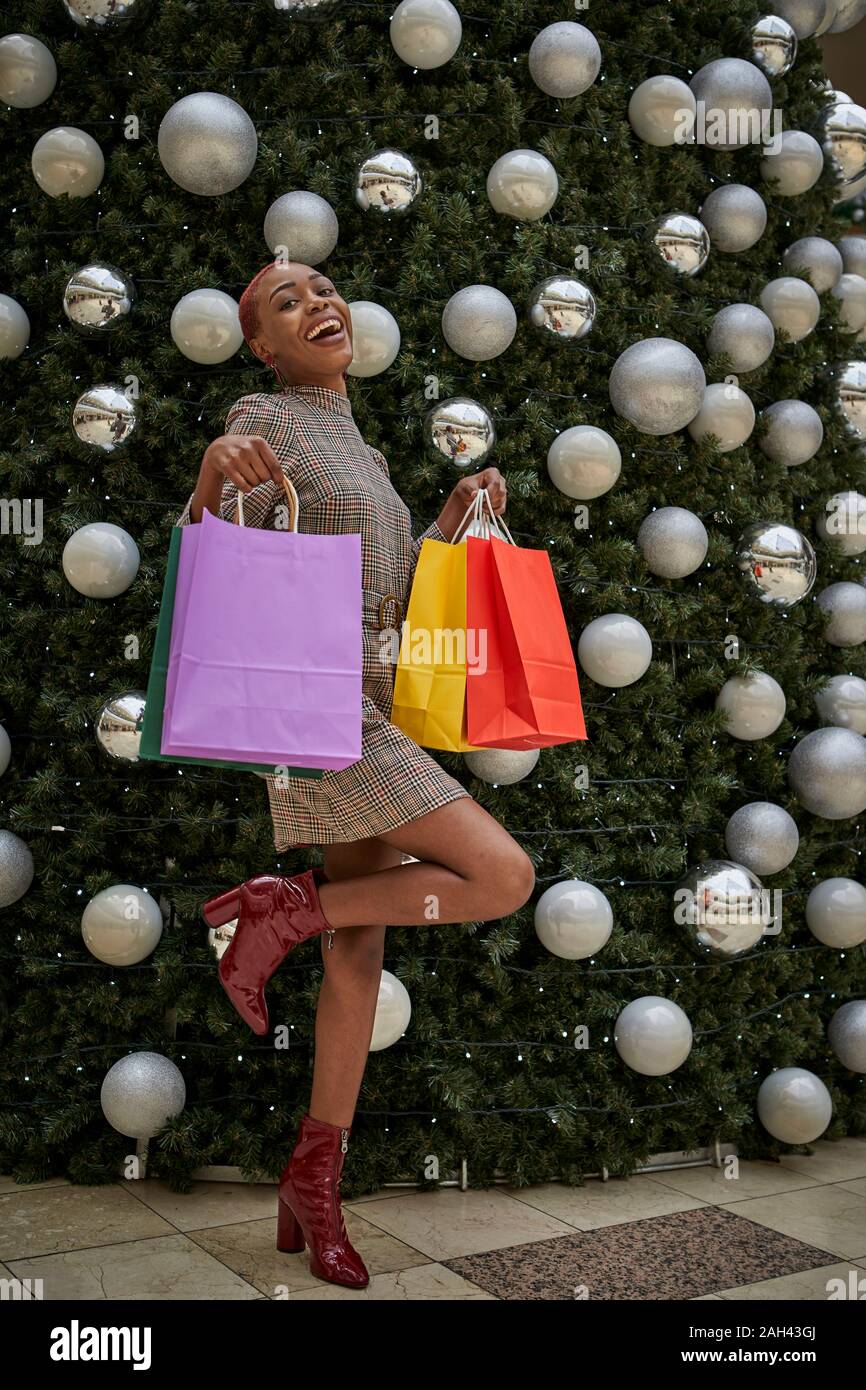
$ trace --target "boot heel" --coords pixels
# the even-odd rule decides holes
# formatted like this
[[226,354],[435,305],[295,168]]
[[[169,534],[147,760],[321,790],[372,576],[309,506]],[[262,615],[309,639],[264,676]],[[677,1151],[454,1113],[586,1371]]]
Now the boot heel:
[[207,901],[202,907],[202,916],[209,926],[214,927],[222,926],[238,916],[240,901],[240,888],[236,887],[222,894]]
[[298,1253],[303,1251],[305,1247],[305,1241],[301,1227],[290,1207],[280,1198],[278,1204],[277,1250],[284,1253]]

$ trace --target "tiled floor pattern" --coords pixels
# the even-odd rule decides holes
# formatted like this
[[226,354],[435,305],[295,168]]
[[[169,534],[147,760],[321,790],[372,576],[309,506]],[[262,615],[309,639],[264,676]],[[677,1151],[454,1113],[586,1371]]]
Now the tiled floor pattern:
[[740,1161],[736,1178],[708,1166],[674,1169],[573,1188],[554,1183],[528,1188],[500,1186],[463,1192],[453,1188],[418,1192],[389,1188],[345,1203],[347,1227],[372,1276],[367,1290],[352,1291],[323,1283],[310,1274],[307,1255],[280,1255],[275,1248],[275,1185],[197,1182],[189,1195],[174,1194],[158,1179],[96,1187],[72,1186],[63,1178],[25,1186],[0,1177],[0,1278],[40,1279],[45,1300],[180,1299],[541,1300],[827,1300],[828,1279],[852,1280],[866,1294],[866,1137],[816,1143],[813,1154],[790,1154],[777,1163]]

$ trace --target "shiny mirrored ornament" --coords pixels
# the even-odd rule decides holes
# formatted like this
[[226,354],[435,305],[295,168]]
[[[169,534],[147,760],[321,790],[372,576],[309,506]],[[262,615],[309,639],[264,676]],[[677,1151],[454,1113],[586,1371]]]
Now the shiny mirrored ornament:
[[527,304],[527,313],[530,324],[545,336],[550,335],[563,343],[574,343],[587,336],[593,326],[596,316],[596,301],[588,287],[576,278],[564,276],[550,276],[534,287]]
[[840,364],[835,370],[837,390],[836,405],[844,418],[849,431],[857,440],[866,440],[866,361],[853,360]]
[[62,0],[63,7],[69,17],[81,28],[93,31],[124,29],[129,22],[139,18],[146,12],[150,0]]
[[811,543],[800,531],[786,524],[763,521],[752,524],[742,533],[736,543],[735,564],[746,580],[747,591],[764,603],[781,608],[789,608],[800,602],[812,590],[817,574],[817,558]]
[[133,763],[138,762],[141,734],[141,725],[144,715],[146,696],[142,690],[130,690],[111,698],[100,708],[95,725],[95,736],[100,747],[109,757],[118,761]]
[[100,263],[89,263],[74,272],[65,285],[63,293],[63,308],[67,318],[81,332],[94,335],[115,329],[129,313],[135,300],[135,290],[131,278],[114,266]]
[[751,33],[752,43],[752,60],[771,79],[787,74],[795,62],[798,43],[796,34],[792,26],[786,20],[775,14],[768,14],[759,19],[752,27]]
[[705,226],[698,218],[684,213],[671,213],[658,218],[650,225],[649,236],[663,264],[676,273],[687,277],[698,273],[706,263],[710,252],[710,238]]
[[279,13],[286,13],[295,21],[302,21],[309,22],[330,19],[336,15],[343,0],[265,0],[266,5]]
[[488,410],[478,402],[468,397],[453,397],[435,403],[426,413],[423,424],[423,437],[428,453],[439,460],[445,459],[460,468],[472,468],[477,472],[489,459],[496,439],[493,419]]
[[774,925],[770,899],[755,873],[741,863],[715,859],[701,862],[691,867],[674,889],[674,921],[686,928],[690,946],[699,954],[722,959],[735,958],[754,948]]
[[866,109],[852,101],[834,102],[819,113],[817,135],[824,152],[825,164],[829,174],[842,184],[848,184],[862,177],[866,171]]
[[251,173],[256,161],[258,144],[255,126],[244,108],[231,98],[219,93],[206,91],[189,94],[173,104],[162,118],[157,135],[158,155],[165,171],[180,188],[200,196],[217,196],[236,189]]
[[98,384],[83,393],[74,404],[72,415],[72,425],[75,435],[81,442],[107,452],[113,452],[127,442],[134,432],[138,424],[136,403],[117,384]]
[[355,180],[355,201],[363,211],[377,211],[383,214],[403,213],[410,208],[422,192],[423,184],[421,175],[412,158],[400,150],[389,148],[379,150],[363,159],[357,169]]

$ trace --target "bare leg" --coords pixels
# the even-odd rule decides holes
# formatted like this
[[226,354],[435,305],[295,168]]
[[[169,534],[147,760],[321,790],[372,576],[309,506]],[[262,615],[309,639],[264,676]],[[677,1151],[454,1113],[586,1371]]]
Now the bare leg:
[[[327,936],[321,938],[325,976],[320,991],[316,1015],[314,1072],[309,1112],[313,1118],[344,1127],[351,1126],[369,1050],[380,984],[386,926],[358,925],[340,932],[332,950],[327,947]],[[375,839],[325,846],[325,868],[330,880],[354,879],[402,866],[402,852]]]
[[420,860],[366,876],[354,876],[320,886],[319,897],[323,913],[332,928],[353,928],[359,924],[386,925],[424,925],[492,919],[515,911],[527,901],[534,886],[534,870],[531,860],[497,820],[468,795],[393,830],[380,834],[377,839]]

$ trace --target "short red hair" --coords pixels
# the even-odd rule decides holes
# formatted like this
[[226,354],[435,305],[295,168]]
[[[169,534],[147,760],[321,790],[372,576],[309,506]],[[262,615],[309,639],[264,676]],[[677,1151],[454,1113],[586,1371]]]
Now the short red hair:
[[265,274],[272,268],[281,263],[274,261],[261,268],[246,287],[239,300],[239,317],[244,339],[248,343],[260,333],[261,324],[259,314],[258,293],[259,283]]

